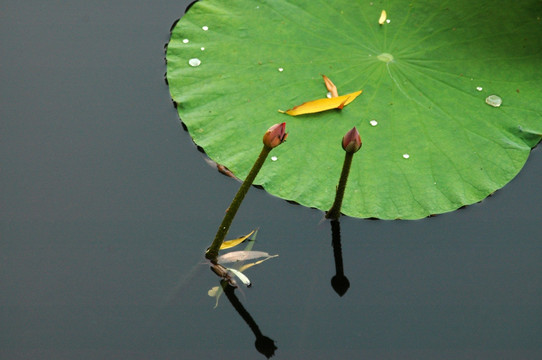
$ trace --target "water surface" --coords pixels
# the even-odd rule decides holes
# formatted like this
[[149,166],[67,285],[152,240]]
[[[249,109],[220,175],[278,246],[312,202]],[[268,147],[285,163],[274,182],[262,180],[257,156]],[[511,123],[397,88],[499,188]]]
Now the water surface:
[[[91,2],[11,1],[4,5],[0,17],[0,36],[3,52],[0,70],[1,166],[0,359],[190,359],[194,358],[263,359],[254,347],[255,334],[223,295],[216,310],[206,292],[218,282],[201,258],[239,184],[208,166],[180,124],[163,79],[165,70],[163,45],[168,41],[170,25],[183,13],[188,1],[132,2],[119,0]],[[254,287],[235,293],[262,333],[277,342],[276,358],[465,359],[530,359],[542,356],[542,239],[540,232],[542,153],[537,147],[521,173],[509,185],[481,203],[452,213],[418,221],[400,222],[341,219],[344,272],[351,286],[342,298],[336,294],[329,283],[335,272],[330,225],[319,211],[289,204],[258,189],[251,189],[231,228],[231,238],[260,227],[255,249],[281,255],[247,271]]]

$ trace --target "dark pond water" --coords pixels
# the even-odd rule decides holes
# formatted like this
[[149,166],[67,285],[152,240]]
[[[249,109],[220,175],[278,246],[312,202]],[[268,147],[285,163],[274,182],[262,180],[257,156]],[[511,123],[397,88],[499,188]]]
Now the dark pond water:
[[[163,79],[165,70],[163,46],[168,40],[170,26],[184,11],[187,1],[4,1],[0,11],[1,60],[0,65],[1,177],[0,226],[0,359],[265,359],[255,348],[254,322],[261,333],[277,342],[276,359],[366,358],[371,359],[533,359],[542,357],[542,259],[541,212],[542,151],[537,147],[519,176],[489,199],[456,212],[418,221],[373,221],[344,218],[341,223],[344,270],[351,286],[340,298],[329,283],[335,271],[330,222],[319,223],[323,213],[279,200],[258,189],[251,189],[232,226],[230,236],[243,234],[256,227],[260,228],[255,249],[281,255],[247,271],[254,287],[235,293],[244,310],[235,309],[224,295],[217,309],[206,291],[219,283],[201,258],[239,184],[207,165],[180,124]],[[252,329],[244,319],[249,313]]]

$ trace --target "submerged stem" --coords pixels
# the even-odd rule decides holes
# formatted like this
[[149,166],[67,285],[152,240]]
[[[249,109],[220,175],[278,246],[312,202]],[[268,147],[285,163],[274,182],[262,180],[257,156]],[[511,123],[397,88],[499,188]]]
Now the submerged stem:
[[219,227],[211,246],[206,251],[205,257],[212,262],[216,262],[220,248],[228,232],[232,222],[245,196],[266,159],[272,149],[273,148],[264,144],[261,152],[249,173],[241,185],[230,206],[226,211],[225,215]]
[[354,153],[355,152],[349,152],[345,152],[345,157],[338,186],[337,186],[335,199],[333,204],[331,208],[326,213],[325,217],[329,219],[338,219],[341,214],[340,212],[346,186],[347,180],[349,173]]

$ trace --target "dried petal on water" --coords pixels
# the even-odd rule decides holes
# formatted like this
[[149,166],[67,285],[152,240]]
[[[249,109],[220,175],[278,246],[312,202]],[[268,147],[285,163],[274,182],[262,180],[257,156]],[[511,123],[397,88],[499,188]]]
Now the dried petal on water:
[[215,304],[214,308],[217,308],[219,300],[220,297],[223,292],[222,288],[217,286],[214,287],[213,287],[208,291],[208,295],[211,297],[215,297]]
[[268,257],[261,260],[255,261],[257,262],[249,263],[244,265],[239,268],[239,271],[244,271],[247,269],[256,265],[258,265],[265,261],[279,256],[278,254],[274,255],[271,255]]

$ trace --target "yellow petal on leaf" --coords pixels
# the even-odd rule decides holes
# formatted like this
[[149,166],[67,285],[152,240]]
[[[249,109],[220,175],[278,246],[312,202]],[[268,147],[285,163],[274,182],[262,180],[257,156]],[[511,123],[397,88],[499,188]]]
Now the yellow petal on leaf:
[[324,78],[325,85],[327,89],[331,94],[331,97],[339,97],[337,89],[333,82],[325,75],[322,74],[323,80]]
[[239,238],[234,239],[230,240],[227,240],[223,242],[220,248],[220,250],[231,248],[236,246],[244,241],[249,237],[256,231],[254,229],[253,231],[246,235]]
[[358,96],[362,93],[362,90],[356,92],[341,96],[329,98],[325,98],[311,101],[304,103],[286,111],[278,111],[289,115],[294,116],[312,113],[320,112],[332,109],[341,109],[350,103]]
[[384,10],[382,10],[380,17],[378,21],[378,22],[380,25],[384,24],[385,20],[386,22],[387,16],[386,11]]

